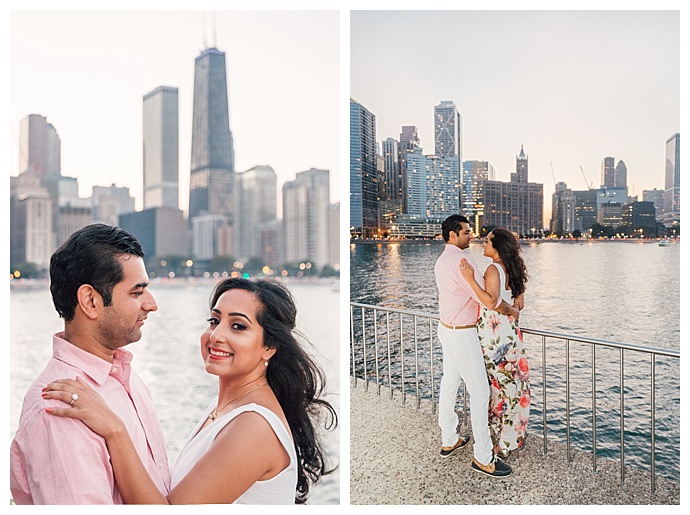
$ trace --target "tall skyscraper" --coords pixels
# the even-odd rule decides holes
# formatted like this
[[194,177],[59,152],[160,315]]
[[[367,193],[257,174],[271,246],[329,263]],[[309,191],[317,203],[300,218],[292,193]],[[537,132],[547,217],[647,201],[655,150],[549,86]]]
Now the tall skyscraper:
[[627,188],[627,168],[625,164],[622,160],[619,160],[614,170],[614,181],[613,186],[617,188]]
[[458,157],[460,163],[462,160],[462,119],[455,105],[452,101],[441,101],[439,105],[435,106],[434,111],[435,154],[440,157]]
[[143,96],[143,208],[167,207],[178,208],[179,204],[179,146],[178,89],[173,87],[161,86]]
[[408,163],[408,214],[419,219],[444,219],[452,214],[457,214],[460,202],[460,185],[458,172],[459,167],[458,158],[454,156],[440,157],[436,155],[423,155],[420,147],[407,155]]
[[399,160],[399,154],[398,141],[393,138],[388,138],[382,142],[382,155],[384,163],[384,168],[383,181],[381,187],[381,194],[382,200],[401,200],[402,194],[402,184],[400,183]]
[[665,227],[670,228],[680,222],[680,134],[676,133],[666,141],[665,172],[664,207],[664,217],[663,222]]
[[48,177],[59,177],[61,173],[61,146],[60,139],[54,126],[46,121],[46,117],[36,114],[31,114],[22,119],[19,126],[19,173],[31,172],[42,179]]
[[329,208],[330,204],[329,199],[330,192],[329,175],[329,170],[311,169],[296,174],[295,180],[284,183],[282,190],[283,206],[283,227],[285,247],[285,259],[287,263],[310,262],[312,266],[321,267],[335,264],[328,261],[332,258],[329,251],[331,230]]
[[602,161],[602,165],[601,186],[606,187],[614,187],[614,182],[615,166],[614,168],[615,159],[612,157],[605,157]]
[[277,175],[271,166],[256,166],[236,175],[235,204],[238,215],[235,220],[235,229],[234,233],[236,240],[236,257],[244,261],[253,257],[260,258],[264,253],[259,236],[261,225],[277,220]]
[[493,166],[487,161],[478,161],[472,160],[463,162],[462,184],[461,212],[471,220],[474,229],[478,229],[479,220],[475,217],[483,215],[483,183],[488,180],[494,180],[495,174]]
[[376,116],[363,106],[354,100],[350,98],[350,225],[352,234],[367,238],[377,235],[378,231],[378,182],[376,142]]
[[229,113],[225,53],[215,48],[207,48],[195,60],[194,88],[189,206],[189,221],[199,214],[208,214],[225,216],[231,221],[234,213],[233,206],[234,155],[233,140],[229,125]]
[[416,148],[421,148],[417,128],[416,126],[402,126],[402,130],[400,134],[399,149],[399,158],[400,178],[402,189],[402,213],[408,213],[408,199],[407,195],[408,189],[407,158],[408,153],[414,152]]

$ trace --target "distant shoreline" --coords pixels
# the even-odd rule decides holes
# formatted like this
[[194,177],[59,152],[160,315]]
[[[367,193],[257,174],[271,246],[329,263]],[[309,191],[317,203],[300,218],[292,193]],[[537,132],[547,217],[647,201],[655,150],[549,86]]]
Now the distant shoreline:
[[[519,239],[520,243],[525,244],[548,244],[552,243],[567,244],[606,243],[617,243],[658,244],[661,239],[631,239]],[[445,243],[442,239],[350,239],[350,244],[440,244]],[[667,240],[672,244],[680,242],[680,238]],[[483,238],[478,238],[470,243],[481,243]]]

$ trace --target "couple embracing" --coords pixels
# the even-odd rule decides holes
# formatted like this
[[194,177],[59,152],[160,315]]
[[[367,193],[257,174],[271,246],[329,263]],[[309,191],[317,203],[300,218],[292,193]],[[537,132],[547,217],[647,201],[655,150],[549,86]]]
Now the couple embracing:
[[521,333],[517,323],[524,301],[525,284],[527,277],[525,265],[519,253],[519,244],[513,234],[502,228],[496,228],[487,235],[484,244],[484,255],[492,260],[483,277],[467,249],[473,237],[468,219],[460,215],[451,215],[442,223],[442,234],[446,245],[434,268],[439,297],[439,316],[438,336],[443,350],[443,372],[439,395],[439,423],[442,441],[441,456],[445,457],[469,443],[469,437],[457,434],[458,418],[455,407],[459,384],[464,381],[469,394],[472,432],[474,438],[472,470],[493,477],[507,477],[513,469],[501,459],[524,445],[530,402],[529,375],[528,364]]

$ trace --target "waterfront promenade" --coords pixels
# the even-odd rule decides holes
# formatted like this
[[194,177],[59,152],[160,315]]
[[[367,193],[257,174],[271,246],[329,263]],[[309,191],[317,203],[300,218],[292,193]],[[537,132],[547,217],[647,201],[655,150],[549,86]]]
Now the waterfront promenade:
[[415,398],[408,398],[406,405],[402,405],[400,393],[395,391],[391,400],[385,387],[378,396],[376,385],[370,384],[367,390],[362,379],[350,387],[350,504],[355,505],[441,505],[445,504],[566,505],[680,505],[680,484],[657,474],[655,494],[651,494],[651,474],[632,467],[626,467],[624,484],[620,483],[620,465],[619,461],[597,458],[597,472],[592,472],[592,454],[571,448],[571,462],[567,463],[565,445],[548,439],[548,454],[544,456],[542,435],[530,434],[524,448],[505,459],[514,469],[513,475],[503,480],[486,477],[470,470],[471,444],[444,459],[439,455],[440,435],[430,402],[424,399],[417,410]]

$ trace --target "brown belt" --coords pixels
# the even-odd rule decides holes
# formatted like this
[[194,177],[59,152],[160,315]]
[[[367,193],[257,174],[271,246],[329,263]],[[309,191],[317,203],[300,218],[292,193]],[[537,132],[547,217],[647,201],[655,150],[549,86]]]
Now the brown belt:
[[447,324],[442,321],[440,321],[441,325],[442,325],[447,328],[453,330],[476,328],[476,324],[458,326],[454,326],[450,325]]

